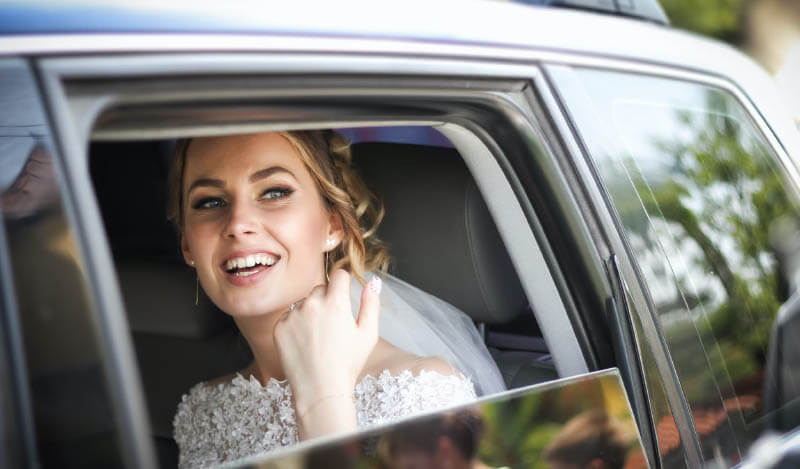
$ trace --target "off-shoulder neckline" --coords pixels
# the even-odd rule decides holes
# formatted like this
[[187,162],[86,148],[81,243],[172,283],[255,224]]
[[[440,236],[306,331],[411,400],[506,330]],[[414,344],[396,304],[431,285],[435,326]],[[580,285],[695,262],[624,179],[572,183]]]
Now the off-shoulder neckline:
[[[211,381],[204,381],[197,384],[194,388],[216,389],[220,390],[236,384],[242,384],[256,386],[264,390],[276,387],[283,389],[287,388],[289,384],[289,379],[279,380],[271,376],[264,385],[252,374],[246,377],[239,371],[236,371],[231,379],[216,383],[211,383]],[[364,375],[357,383],[356,387],[365,382],[389,379],[417,379],[432,375],[436,375],[444,379],[454,378],[460,380],[472,381],[461,373],[451,374],[444,374],[438,371],[422,369],[415,375],[411,370],[407,369],[393,375],[389,369],[385,369],[376,376],[370,373]]]

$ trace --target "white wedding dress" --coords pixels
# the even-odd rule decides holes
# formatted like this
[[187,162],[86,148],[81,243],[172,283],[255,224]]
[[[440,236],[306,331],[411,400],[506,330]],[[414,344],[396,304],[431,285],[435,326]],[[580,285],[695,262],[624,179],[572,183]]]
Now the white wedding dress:
[[[179,468],[207,467],[266,452],[296,443],[298,439],[296,420],[291,388],[288,382],[271,379],[265,387],[253,377],[246,379],[238,373],[231,382],[214,385],[197,384],[181,399],[174,420],[174,436],[180,451]],[[353,395],[359,428],[366,428],[423,412],[470,402],[477,397],[471,380],[461,375],[443,375],[433,371],[422,371],[415,376],[407,370],[397,375],[391,375],[388,370],[377,377],[367,375],[356,385]]]
[[[379,336],[399,348],[418,356],[442,358],[461,373],[447,376],[431,371],[423,371],[414,377],[409,370],[393,376],[386,370],[379,377],[366,376],[357,384],[353,395],[360,429],[419,413],[469,402],[480,396],[505,390],[502,377],[470,318],[455,307],[389,274],[382,284]],[[180,450],[179,463],[180,468],[210,466],[265,452],[298,442],[291,388],[288,383],[271,379],[264,387],[254,378],[246,379],[238,374],[231,382],[214,385],[198,384],[183,396],[174,419],[174,437]],[[352,310],[357,314],[362,287],[354,278],[351,287]]]

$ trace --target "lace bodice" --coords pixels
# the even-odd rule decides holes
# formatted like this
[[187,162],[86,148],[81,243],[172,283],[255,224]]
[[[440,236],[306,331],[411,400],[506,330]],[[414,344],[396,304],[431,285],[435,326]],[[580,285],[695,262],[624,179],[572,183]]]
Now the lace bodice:
[[[265,387],[253,377],[246,379],[238,374],[231,382],[214,385],[198,384],[183,396],[174,418],[174,436],[180,450],[179,468],[207,467],[297,443],[298,437],[291,388],[287,381],[270,380]],[[365,428],[429,410],[465,403],[476,398],[474,387],[469,379],[459,375],[446,376],[433,371],[422,371],[415,376],[408,370],[393,376],[386,369],[377,378],[367,374],[356,386],[353,394],[359,428]]]

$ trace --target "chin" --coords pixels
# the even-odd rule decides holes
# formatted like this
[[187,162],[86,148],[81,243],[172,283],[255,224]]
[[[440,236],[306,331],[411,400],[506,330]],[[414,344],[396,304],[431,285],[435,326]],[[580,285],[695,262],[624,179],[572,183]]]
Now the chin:
[[220,309],[232,317],[252,317],[269,314],[277,311],[287,309],[283,305],[284,302],[275,300],[271,301],[262,295],[252,295],[257,297],[248,297],[241,295],[237,298],[229,298],[221,302],[215,302]]

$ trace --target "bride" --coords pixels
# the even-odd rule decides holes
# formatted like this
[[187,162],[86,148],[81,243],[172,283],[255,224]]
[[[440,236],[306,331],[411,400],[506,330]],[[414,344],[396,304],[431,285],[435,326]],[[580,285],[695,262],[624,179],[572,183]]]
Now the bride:
[[350,431],[432,409],[467,402],[480,394],[503,390],[502,379],[469,318],[453,307],[393,277],[384,275],[389,260],[387,249],[374,235],[384,212],[351,167],[348,142],[332,131],[300,131],[197,138],[180,142],[170,176],[170,216],[179,229],[184,260],[196,270],[199,282],[207,296],[234,320],[253,353],[253,361],[238,373],[195,385],[180,401],[174,420],[174,436],[180,450],[180,467],[209,466],[271,450],[303,440]]

